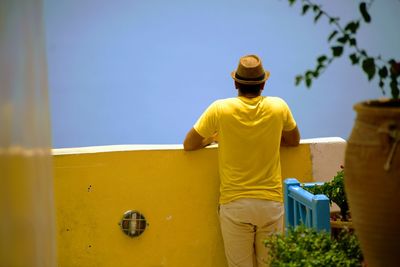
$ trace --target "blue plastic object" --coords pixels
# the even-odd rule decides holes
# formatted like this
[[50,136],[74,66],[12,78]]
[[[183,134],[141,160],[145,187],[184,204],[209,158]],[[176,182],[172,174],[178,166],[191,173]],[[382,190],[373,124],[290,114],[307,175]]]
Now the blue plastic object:
[[[285,218],[285,222],[286,228],[293,227],[300,225],[303,225],[314,228],[319,231],[323,231],[330,232],[330,210],[329,199],[324,195],[314,195],[300,187],[300,182],[293,178],[289,178],[284,181],[284,196]],[[311,186],[317,183],[309,183],[305,186]]]

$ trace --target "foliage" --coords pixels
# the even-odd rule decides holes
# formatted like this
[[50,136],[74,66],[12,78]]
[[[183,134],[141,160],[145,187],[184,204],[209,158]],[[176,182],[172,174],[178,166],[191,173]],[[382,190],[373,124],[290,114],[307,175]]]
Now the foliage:
[[356,236],[346,231],[342,231],[339,235],[337,239],[332,239],[329,233],[323,232],[319,232],[312,228],[307,228],[304,226],[297,226],[299,227],[289,229],[287,235],[281,235],[279,234],[273,235],[263,242],[269,250],[269,263],[271,267],[312,267],[317,266],[332,267],[340,266],[355,267],[362,266],[363,256]]
[[342,218],[346,220],[348,216],[349,208],[345,192],[344,183],[344,170],[341,170],[334,176],[332,180],[321,185],[317,185],[309,187],[302,186],[303,188],[313,194],[323,194],[329,198],[331,205],[333,201],[339,206]]
[[[379,81],[379,85],[384,95],[386,86],[390,87],[391,96],[395,99],[399,98],[400,61],[395,59],[384,60],[380,55],[376,56],[369,55],[365,49],[360,48],[356,35],[360,27],[364,23],[369,24],[372,19],[369,12],[374,0],[368,2],[362,1],[359,5],[360,18],[341,24],[339,17],[335,17],[327,13],[321,6],[314,3],[310,0],[299,0],[302,5],[302,16],[312,11],[314,18],[314,23],[317,23],[322,18],[326,18],[333,29],[328,36],[328,43],[330,44],[331,54],[324,54],[318,57],[315,69],[308,70],[302,75],[295,76],[295,84],[299,85],[303,80],[308,88],[311,87],[313,79],[318,78],[334,60],[343,56],[345,49],[349,49],[351,52],[348,56],[352,64],[360,66],[370,82],[377,74]],[[291,6],[298,0],[288,0]]]

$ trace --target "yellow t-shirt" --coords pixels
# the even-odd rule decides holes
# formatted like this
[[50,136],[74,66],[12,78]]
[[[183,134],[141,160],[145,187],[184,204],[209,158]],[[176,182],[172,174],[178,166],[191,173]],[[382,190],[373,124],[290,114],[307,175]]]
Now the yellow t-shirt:
[[255,98],[248,98],[240,97],[218,100],[211,104],[194,125],[194,129],[204,138],[209,137],[218,132],[219,151],[218,155],[219,159],[220,189],[220,205],[240,198],[253,198],[264,199],[282,202],[282,190],[280,156],[280,143],[282,131],[289,131],[295,128],[296,123],[286,102],[280,98],[259,96]]

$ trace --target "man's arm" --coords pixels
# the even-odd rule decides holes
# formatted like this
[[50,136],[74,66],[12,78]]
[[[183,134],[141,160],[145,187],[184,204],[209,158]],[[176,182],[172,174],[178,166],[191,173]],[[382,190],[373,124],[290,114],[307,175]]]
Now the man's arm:
[[297,126],[292,130],[288,131],[284,131],[282,132],[281,145],[284,146],[298,146],[300,141],[300,134]]
[[216,137],[215,135],[211,137],[207,138],[203,138],[194,128],[191,128],[191,129],[187,134],[183,144],[185,152],[186,151],[190,151],[200,149],[210,144],[214,141],[216,141]]

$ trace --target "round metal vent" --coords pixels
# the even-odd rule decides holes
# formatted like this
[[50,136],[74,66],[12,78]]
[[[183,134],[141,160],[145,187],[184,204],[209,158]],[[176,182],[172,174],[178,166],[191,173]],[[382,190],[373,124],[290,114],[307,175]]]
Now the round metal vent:
[[136,237],[142,234],[145,230],[148,225],[146,220],[144,216],[140,212],[131,210],[130,210],[126,212],[125,212],[119,224],[121,228],[122,231],[127,235],[131,237]]

